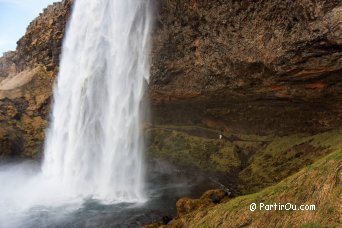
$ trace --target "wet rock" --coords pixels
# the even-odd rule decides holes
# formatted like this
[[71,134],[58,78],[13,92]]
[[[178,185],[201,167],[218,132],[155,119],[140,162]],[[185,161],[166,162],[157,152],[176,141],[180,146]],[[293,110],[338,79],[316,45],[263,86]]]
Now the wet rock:
[[20,132],[14,127],[9,125],[5,123],[0,123],[0,158],[6,158],[4,159],[12,158],[12,159],[20,157],[23,151],[23,138]]
[[173,219],[168,216],[163,216],[162,219],[163,224],[165,225],[169,224],[169,222]]
[[221,202],[221,200],[227,196],[227,192],[221,189],[215,189],[213,190],[209,190],[204,193],[201,197],[200,199],[205,200],[206,200],[210,199],[211,201],[212,202],[216,204]]
[[218,196],[214,193],[210,195],[211,201],[216,204],[220,202],[220,200]]

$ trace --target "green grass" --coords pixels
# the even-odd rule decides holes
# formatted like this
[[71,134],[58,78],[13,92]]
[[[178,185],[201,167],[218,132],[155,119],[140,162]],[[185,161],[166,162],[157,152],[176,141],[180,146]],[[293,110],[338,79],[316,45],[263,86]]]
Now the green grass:
[[[215,227],[219,225],[225,227],[234,227],[241,226],[241,223],[248,221],[254,226],[260,222],[266,227],[272,225],[286,223],[285,227],[338,227],[340,215],[340,196],[342,192],[342,187],[335,184],[337,174],[340,163],[341,150],[336,149],[328,155],[320,159],[314,163],[315,169],[305,167],[295,174],[288,177],[282,181],[275,185],[264,189],[256,193],[246,195],[234,198],[225,203],[223,203],[211,208],[210,207],[203,217],[199,217],[199,212],[194,211],[182,220],[186,221],[185,226],[190,225],[189,227],[198,227],[202,224],[206,224],[210,227]],[[317,208],[315,212],[307,211],[272,211],[258,210],[254,212],[249,212],[249,206],[252,202],[257,204],[261,202],[267,204],[276,203],[311,204],[315,204]]]
[[229,142],[217,139],[209,139],[190,135],[185,132],[175,130],[168,128],[156,128],[149,131],[152,136],[152,143],[148,148],[147,152],[153,156],[165,159],[181,165],[196,167],[203,170],[207,170],[223,172],[227,172],[231,169],[240,166],[240,161],[234,149],[235,146]]
[[[247,226],[256,221],[262,221],[259,225],[271,221],[278,223],[283,220],[288,222],[287,226],[306,227],[337,226],[339,213],[338,205],[342,191],[342,187],[332,183],[338,167],[342,159],[342,130],[333,130],[313,135],[305,134],[295,134],[281,137],[272,135],[267,136],[245,135],[232,132],[223,132],[226,137],[233,135],[241,139],[231,142],[223,140],[194,136],[191,132],[198,130],[211,132],[215,134],[221,133],[214,130],[192,126],[158,126],[149,130],[152,136],[151,144],[148,149],[150,155],[170,160],[178,164],[193,166],[203,170],[227,173],[241,166],[240,157],[248,158],[247,165],[239,174],[240,191],[245,194],[208,209],[203,208],[182,218],[182,225],[192,227],[232,227],[240,221],[244,220],[246,224],[240,222],[239,226]],[[309,203],[316,202],[319,210],[315,212],[313,221],[301,220],[305,214],[292,220],[293,214],[302,212],[287,211],[269,212],[261,211],[253,213],[249,211],[249,206],[252,202],[257,204],[261,202],[268,203]],[[329,184],[334,187],[327,197],[318,197],[322,190],[327,191],[323,184]],[[331,183],[325,183],[328,179]]]
[[[309,165],[309,167],[313,168],[314,166],[310,166],[317,160],[328,154],[332,151],[342,147],[342,134],[340,130],[336,130],[313,135],[293,135],[281,137],[274,137],[272,142],[254,154],[249,161],[249,166],[240,173],[239,176],[247,185],[246,190],[242,190],[247,193],[257,191],[262,188],[273,184],[296,172],[303,167]],[[341,154],[335,154],[330,156],[336,156],[341,159]]]
[[[237,137],[242,140],[235,140],[231,142],[227,140],[221,140],[217,138],[210,138],[194,136],[193,132],[199,131],[206,132],[213,137],[221,132],[203,127],[192,126],[157,126],[148,130],[151,135],[152,141],[148,149],[148,153],[152,156],[168,160],[180,165],[185,166],[194,167],[204,171],[218,172],[225,173],[238,172],[239,184],[240,191],[244,194],[256,192],[268,186],[274,185],[283,179],[297,172],[304,167],[315,168],[314,162],[335,150],[341,150],[342,146],[342,130],[334,130],[321,133],[315,135],[303,134],[295,134],[281,137],[272,135],[265,136],[249,135],[239,134],[235,132],[224,132],[224,135],[229,138],[231,136]],[[342,159],[341,153],[331,153],[330,156],[336,156],[332,158]],[[241,158],[247,159],[247,166],[242,166],[243,170],[240,171],[242,163]]]
[[312,222],[308,223],[307,223],[300,226],[302,228],[319,228],[322,226],[318,223]]

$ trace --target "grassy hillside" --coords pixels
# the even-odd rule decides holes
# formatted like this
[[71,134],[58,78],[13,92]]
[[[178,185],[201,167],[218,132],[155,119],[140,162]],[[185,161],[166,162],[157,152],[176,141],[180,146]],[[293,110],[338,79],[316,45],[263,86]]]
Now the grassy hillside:
[[[181,213],[179,217],[171,222],[168,226],[173,227],[268,227],[341,227],[342,203],[342,189],[341,185],[342,181],[342,149],[339,145],[328,155],[312,164],[307,166],[295,174],[283,180],[274,186],[266,188],[256,193],[242,196],[231,199],[225,199],[222,203],[215,205],[212,203],[188,212],[187,214]],[[270,204],[285,204],[289,203],[297,205],[297,210],[279,210],[275,211],[259,210],[259,203]],[[299,210],[299,205],[315,205],[315,210]],[[256,211],[250,211],[250,205],[255,202],[258,205]],[[194,200],[187,200],[189,205]]]
[[[247,194],[257,192],[264,188],[275,184],[287,177],[297,172],[304,167],[313,163],[323,157],[342,147],[342,130],[333,130],[317,134],[296,134],[285,136],[265,135],[267,136],[245,135],[230,131],[221,132],[206,128],[195,126],[156,126],[148,129],[150,136],[148,151],[149,155],[155,157],[173,162],[174,164],[197,169],[208,173],[220,173],[223,178],[234,183],[235,188],[242,194]],[[222,140],[218,137],[222,133]]]

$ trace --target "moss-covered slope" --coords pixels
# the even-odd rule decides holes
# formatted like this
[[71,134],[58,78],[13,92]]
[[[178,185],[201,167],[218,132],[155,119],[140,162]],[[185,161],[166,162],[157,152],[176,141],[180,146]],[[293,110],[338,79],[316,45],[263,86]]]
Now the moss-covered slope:
[[316,134],[294,134],[286,136],[278,136],[270,135],[266,136],[248,135],[239,134],[235,132],[227,131],[221,132],[206,128],[194,126],[156,126],[148,129],[150,136],[150,143],[148,147],[148,154],[151,156],[171,161],[176,165],[195,169],[210,173],[221,174],[221,180],[227,179],[223,182],[231,182],[236,183],[235,187],[241,194],[245,194],[259,191],[263,188],[273,185],[285,178],[297,172],[302,168],[313,163],[326,155],[339,148],[342,148],[342,130],[334,130]]
[[[341,180],[342,182],[342,149],[340,146],[335,148],[333,152],[311,165],[307,166],[295,174],[285,179],[274,186],[266,188],[261,191],[256,193],[225,200],[223,203],[215,205],[212,203],[188,212],[187,214],[182,213],[174,220],[170,222],[168,226],[173,227],[277,227],[340,227],[342,210],[341,205],[342,201],[341,197],[342,193]],[[296,206],[296,210],[270,210],[260,209],[261,202],[267,205],[275,203],[285,205],[289,203]],[[315,210],[301,210],[300,205],[315,205]],[[250,205],[254,202],[257,206],[255,211],[250,211]],[[159,226],[158,224],[154,224],[153,226]]]

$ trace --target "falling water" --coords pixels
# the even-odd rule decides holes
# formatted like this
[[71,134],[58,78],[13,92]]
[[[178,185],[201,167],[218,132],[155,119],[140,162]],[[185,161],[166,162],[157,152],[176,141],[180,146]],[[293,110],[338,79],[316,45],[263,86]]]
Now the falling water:
[[[54,92],[54,101],[50,124],[46,137],[44,161],[41,168],[33,162],[0,165],[0,227],[102,227],[115,226],[140,227],[143,221],[152,222],[162,214],[174,213],[170,206],[181,196],[186,195],[195,180],[187,181],[187,178],[175,177],[173,168],[164,164],[148,171],[152,173],[146,181],[148,187],[144,188],[144,172],[142,152],[143,144],[140,132],[142,107],[141,102],[144,91],[144,83],[149,79],[149,35],[151,28],[151,18],[149,0],[74,0],[73,11],[63,46],[59,75]],[[144,204],[134,203],[145,201],[144,189],[149,200]]]
[[136,0],[76,0],[70,22],[63,45],[59,76],[54,92],[54,102],[50,128],[48,129],[45,147],[45,157],[42,169],[44,175],[54,182],[62,185],[61,189],[71,195],[86,197],[113,202],[134,202],[144,200],[143,186],[144,182],[144,172],[142,152],[143,148],[143,141],[140,133],[141,119],[141,103],[144,91],[144,83],[149,77],[148,47],[150,27],[151,22],[148,1]]

